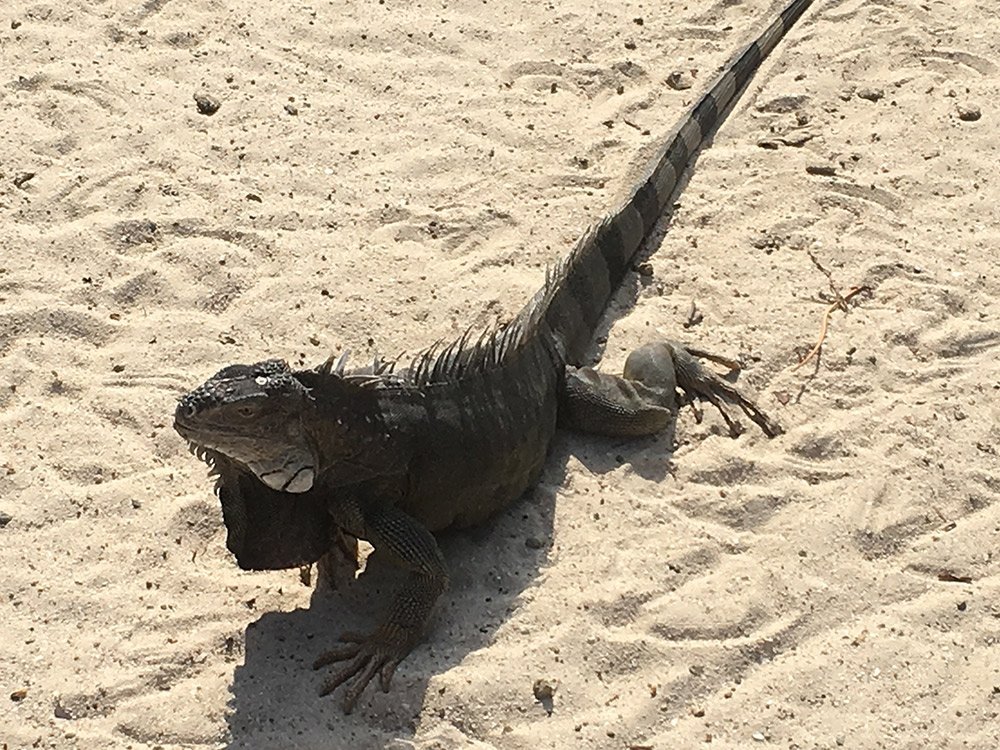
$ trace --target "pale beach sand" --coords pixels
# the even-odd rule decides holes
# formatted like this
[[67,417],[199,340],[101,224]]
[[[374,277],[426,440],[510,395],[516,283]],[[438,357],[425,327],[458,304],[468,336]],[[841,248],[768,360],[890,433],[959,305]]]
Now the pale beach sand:
[[[637,442],[561,435],[539,488],[485,528],[443,540],[454,578],[423,643],[399,668],[389,695],[371,689],[351,717],[317,692],[324,677],[309,666],[342,630],[371,627],[397,579],[378,565],[341,593],[304,585],[297,570],[243,574],[232,561],[207,473],[171,427],[175,398],[226,364],[278,357],[310,367],[337,350],[394,355],[515,314],[586,227],[627,193],[642,161],[727,60],[770,22],[781,5],[765,0],[626,2],[480,0],[296,2],[229,0],[6,0],[0,17],[0,748],[304,748],[997,748],[1000,731],[1000,5],[986,0],[818,0],[762,69],[696,165],[670,224],[659,226],[646,276],[632,274],[608,316],[603,367],[617,371],[631,347],[663,334],[744,360],[740,382],[787,430],[773,441],[750,429],[734,441],[710,408],[700,424],[684,409],[673,435]],[[832,291],[869,288],[832,313],[821,359],[791,370],[815,342]],[[534,700],[536,679],[556,685],[551,707]],[[199,114],[195,93],[217,97],[218,113]],[[692,88],[667,85],[677,71]]]

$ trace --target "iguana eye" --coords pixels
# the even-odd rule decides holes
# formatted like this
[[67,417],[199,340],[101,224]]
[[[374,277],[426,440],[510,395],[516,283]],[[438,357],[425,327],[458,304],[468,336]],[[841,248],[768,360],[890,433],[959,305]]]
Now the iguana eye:
[[254,416],[257,412],[257,406],[250,404],[246,404],[238,407],[237,412],[240,416],[249,418]]

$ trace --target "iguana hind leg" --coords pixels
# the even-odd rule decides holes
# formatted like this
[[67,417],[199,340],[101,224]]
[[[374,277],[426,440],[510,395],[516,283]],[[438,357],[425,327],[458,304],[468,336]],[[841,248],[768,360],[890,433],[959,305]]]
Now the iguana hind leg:
[[734,437],[741,433],[741,427],[729,414],[725,404],[736,405],[770,438],[782,431],[754,402],[741,394],[736,388],[702,365],[696,356],[724,365],[734,371],[740,366],[730,359],[667,341],[660,341],[647,344],[633,351],[626,360],[622,377],[599,372],[591,368],[567,368],[559,414],[564,425],[582,431],[613,436],[636,436],[651,435],[661,431],[669,424],[676,409],[676,392],[680,389],[689,400],[706,399],[718,409]]
[[674,389],[666,390],[651,388],[643,383],[607,373],[600,372],[588,367],[581,368],[567,367],[564,379],[559,410],[559,419],[563,426],[589,433],[618,437],[635,437],[655,434],[666,428],[674,417]]
[[320,695],[327,695],[348,681],[343,700],[344,712],[350,713],[366,687],[377,674],[383,692],[388,692],[391,680],[397,666],[420,640],[425,624],[436,601],[447,587],[448,577],[443,557],[433,535],[414,519],[391,505],[364,506],[356,503],[339,505],[334,520],[351,534],[369,541],[377,550],[386,553],[409,572],[403,587],[396,597],[386,620],[369,635],[346,633],[339,638],[344,644],[323,654],[314,662],[314,670],[338,662],[348,662],[325,682]]

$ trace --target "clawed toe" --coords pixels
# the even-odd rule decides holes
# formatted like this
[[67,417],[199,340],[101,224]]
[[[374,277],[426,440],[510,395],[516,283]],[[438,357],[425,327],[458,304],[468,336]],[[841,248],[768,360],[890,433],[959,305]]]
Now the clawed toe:
[[352,631],[342,633],[339,637],[339,640],[344,643],[359,644],[363,644],[370,640],[371,635]]
[[384,693],[388,693],[391,686],[391,680],[400,661],[394,660],[385,664],[380,671],[380,687]]
[[[693,404],[699,398],[708,401],[717,409],[725,422],[732,437],[737,437],[744,432],[742,425],[730,415],[726,405],[736,406],[770,438],[782,433],[780,426],[772,420],[752,401],[746,397],[737,389],[714,373],[704,368],[694,357],[704,358],[727,367],[732,371],[740,370],[739,363],[729,359],[700,350],[673,345],[672,348],[677,375],[677,386]],[[696,419],[700,422],[701,412],[696,410]]]
[[361,650],[361,643],[341,646],[329,650],[320,655],[315,661],[312,669],[316,670],[334,663],[351,659],[357,656]]
[[326,696],[342,685],[348,684],[344,692],[343,705],[344,713],[351,713],[367,686],[378,674],[378,683],[383,692],[389,692],[395,670],[412,645],[411,639],[404,636],[400,631],[383,627],[368,635],[353,633],[344,633],[338,639],[346,644],[329,650],[315,660],[314,670],[339,662],[348,662],[324,682],[320,692],[320,696]]

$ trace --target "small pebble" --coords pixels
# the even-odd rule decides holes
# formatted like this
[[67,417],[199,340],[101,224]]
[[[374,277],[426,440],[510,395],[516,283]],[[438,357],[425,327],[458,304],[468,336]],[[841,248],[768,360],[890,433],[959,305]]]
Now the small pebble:
[[54,708],[54,717],[61,719],[72,719],[73,717],[71,712],[65,707],[61,703],[57,702]]
[[194,98],[199,113],[208,116],[212,116],[218,111],[221,106],[221,102],[215,97],[203,92],[198,92],[194,94]]
[[972,122],[979,120],[982,116],[980,108],[973,104],[959,104],[956,109],[959,119],[963,121]]
[[693,78],[690,73],[683,71],[673,71],[666,79],[667,85],[676,90],[684,90],[692,88],[693,84]]
[[32,172],[19,172],[13,179],[14,186],[22,190],[28,182],[36,176],[36,173]]
[[756,731],[751,735],[753,740],[757,742],[764,742],[766,739],[765,735],[760,731]]
[[875,102],[883,98],[885,90],[865,87],[863,87],[857,90],[856,95],[860,98]]
[[15,702],[19,702],[25,699],[28,693],[27,689],[21,689],[13,691],[10,695],[10,700]]
[[0,512],[0,528],[3,528],[9,524],[12,519],[12,516],[4,512]]
[[544,678],[537,679],[533,686],[533,693],[536,700],[541,701],[551,701],[557,688],[557,684]]
[[823,176],[836,176],[836,168],[832,165],[807,165],[804,170],[809,174]]
[[297,116],[299,112],[297,107],[293,104],[287,102],[284,106],[285,111],[290,115]]

